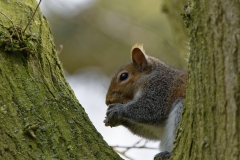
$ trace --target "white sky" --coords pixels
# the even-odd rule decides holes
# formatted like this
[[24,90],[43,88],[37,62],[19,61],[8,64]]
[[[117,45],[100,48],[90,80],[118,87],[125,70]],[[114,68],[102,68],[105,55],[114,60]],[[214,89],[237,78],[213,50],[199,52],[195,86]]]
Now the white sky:
[[[56,12],[57,13],[63,16],[72,16],[89,7],[97,1],[98,0],[42,0],[41,4],[40,5],[41,11],[45,14],[46,14],[50,11]],[[37,0],[38,2],[40,1],[38,0]]]

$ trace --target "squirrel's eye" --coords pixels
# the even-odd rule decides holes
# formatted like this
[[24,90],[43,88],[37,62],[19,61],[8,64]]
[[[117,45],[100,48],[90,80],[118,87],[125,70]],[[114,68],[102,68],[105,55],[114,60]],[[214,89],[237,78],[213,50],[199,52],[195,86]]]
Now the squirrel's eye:
[[122,73],[119,78],[120,81],[123,81],[127,79],[129,75],[127,74],[129,73],[124,72],[126,73]]

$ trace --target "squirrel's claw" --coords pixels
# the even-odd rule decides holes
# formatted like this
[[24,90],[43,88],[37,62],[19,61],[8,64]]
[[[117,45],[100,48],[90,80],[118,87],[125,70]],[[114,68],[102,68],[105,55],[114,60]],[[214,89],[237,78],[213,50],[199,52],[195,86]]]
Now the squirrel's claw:
[[104,121],[106,127],[107,126],[114,127],[120,125],[121,110],[122,106],[119,106],[123,104],[110,104],[106,114],[107,116]]
[[105,124],[105,126],[110,126],[111,127],[109,123],[107,118],[106,117],[104,121],[103,121]]

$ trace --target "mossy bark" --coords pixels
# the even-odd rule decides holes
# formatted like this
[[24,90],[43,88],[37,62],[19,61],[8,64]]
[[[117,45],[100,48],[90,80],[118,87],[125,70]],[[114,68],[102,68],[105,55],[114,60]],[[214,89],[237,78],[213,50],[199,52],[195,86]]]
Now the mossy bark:
[[37,5],[35,0],[23,0],[21,1],[13,0],[0,1],[0,86],[1,90],[0,95],[0,159],[63,159],[120,159],[118,155],[110,148],[93,126],[84,110],[79,103],[70,87],[66,81],[61,65],[58,59],[49,25],[39,10],[38,10],[26,32],[22,33]]
[[190,0],[184,16],[190,30],[190,48],[189,71],[189,77],[187,89],[187,95],[184,110],[178,131],[174,150],[171,159],[187,160],[192,159],[194,160],[199,159],[223,159],[240,160],[240,70],[240,5],[239,1],[212,0],[206,1],[200,1]]

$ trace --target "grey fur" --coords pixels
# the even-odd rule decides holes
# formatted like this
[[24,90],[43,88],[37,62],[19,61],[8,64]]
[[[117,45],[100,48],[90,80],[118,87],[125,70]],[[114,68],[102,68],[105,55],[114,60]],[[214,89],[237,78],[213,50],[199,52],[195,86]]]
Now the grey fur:
[[[106,126],[114,127],[120,125],[122,125],[129,129],[132,133],[150,140],[161,141],[160,147],[161,151],[167,151],[162,154],[157,154],[156,157],[160,156],[167,157],[169,156],[173,148],[173,144],[175,133],[179,123],[184,101],[185,96],[185,92],[180,96],[177,94],[181,87],[185,85],[185,81],[181,79],[181,75],[186,74],[183,72],[172,69],[167,66],[160,61],[153,58],[147,59],[148,65],[145,70],[138,66],[132,69],[138,71],[143,75],[136,81],[132,83],[134,90],[134,96],[130,102],[124,103],[109,103],[109,107],[107,111],[107,116],[104,122]],[[112,93],[116,93],[115,89]]]

